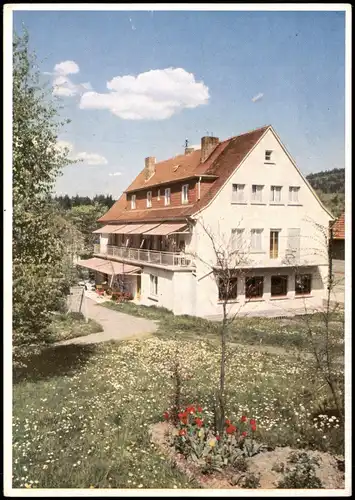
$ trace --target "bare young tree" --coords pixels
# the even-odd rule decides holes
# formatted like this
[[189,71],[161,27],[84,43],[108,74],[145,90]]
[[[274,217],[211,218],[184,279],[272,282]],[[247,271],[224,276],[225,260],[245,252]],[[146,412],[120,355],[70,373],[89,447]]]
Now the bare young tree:
[[[212,276],[218,289],[219,301],[222,311],[222,318],[218,325],[220,344],[220,363],[219,382],[216,394],[215,417],[215,426],[220,435],[223,433],[226,413],[226,371],[227,363],[231,356],[231,352],[228,352],[228,347],[230,326],[235,320],[242,308],[249,299],[237,306],[236,303],[230,304],[231,300],[235,299],[237,295],[237,284],[248,276],[250,267],[249,250],[249,246],[246,241],[238,238],[236,232],[229,237],[227,241],[224,235],[219,231],[215,232],[200,218],[196,222],[202,228],[203,234],[207,236],[210,248],[212,249],[212,259],[207,258],[199,252],[186,252],[196,261],[200,261],[203,266],[208,270],[205,276]],[[252,295],[255,284],[252,284],[246,287],[246,296]]]
[[[321,306],[312,305],[311,310],[307,303],[307,299],[303,297],[303,308],[304,314],[297,316],[304,326],[317,373],[320,374],[322,383],[328,386],[333,403],[340,418],[344,420],[343,381],[337,374],[337,360],[339,356],[338,342],[342,340],[333,329],[333,322],[341,310],[341,304],[336,299],[335,290],[340,281],[335,279],[333,268],[333,223],[326,227],[308,218],[314,229],[310,245],[305,250],[305,258],[318,256],[327,263],[326,288],[325,296]],[[287,255],[288,263],[293,263],[293,269],[296,277],[301,274],[302,262],[298,262],[294,255]],[[321,319],[321,324],[314,321],[315,317]],[[300,282],[298,286],[303,286]]]

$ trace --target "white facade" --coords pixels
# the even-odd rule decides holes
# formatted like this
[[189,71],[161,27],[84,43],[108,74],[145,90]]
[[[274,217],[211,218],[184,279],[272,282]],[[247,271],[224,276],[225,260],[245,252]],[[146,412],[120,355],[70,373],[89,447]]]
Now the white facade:
[[[242,314],[266,314],[281,315],[291,310],[320,305],[325,294],[327,275],[327,254],[326,229],[332,217],[321,204],[290,158],[272,130],[268,129],[265,134],[224,185],[209,205],[193,217],[195,222],[191,235],[186,238],[185,253],[193,257],[195,266],[177,269],[151,264],[142,266],[141,287],[134,300],[138,303],[168,308],[176,314],[185,314],[207,317],[221,316],[223,303],[219,300],[218,287],[213,269],[218,271],[216,249],[220,249],[222,254],[229,257],[230,264],[233,268],[237,259],[239,263],[237,277],[236,292],[228,302],[228,308],[231,313],[238,311]],[[245,296],[246,280],[256,276],[263,279],[261,296],[251,298]],[[310,275],[310,293],[300,294],[295,291],[295,274]],[[283,277],[284,294],[275,294],[270,283],[276,283],[279,276]],[[108,235],[101,235],[100,254],[104,254],[108,243]],[[237,251],[231,259],[231,250]],[[156,282],[151,276],[157,276]]]

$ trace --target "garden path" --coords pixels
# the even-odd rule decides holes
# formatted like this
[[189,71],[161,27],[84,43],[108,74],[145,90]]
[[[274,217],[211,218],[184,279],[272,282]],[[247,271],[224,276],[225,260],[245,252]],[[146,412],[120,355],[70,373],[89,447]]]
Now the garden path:
[[136,317],[103,307],[90,298],[86,297],[86,315],[97,322],[102,325],[104,331],[96,333],[59,342],[55,345],[84,344],[90,344],[103,342],[113,340],[127,340],[133,338],[140,338],[146,335],[153,333],[157,330],[157,323],[152,320]]

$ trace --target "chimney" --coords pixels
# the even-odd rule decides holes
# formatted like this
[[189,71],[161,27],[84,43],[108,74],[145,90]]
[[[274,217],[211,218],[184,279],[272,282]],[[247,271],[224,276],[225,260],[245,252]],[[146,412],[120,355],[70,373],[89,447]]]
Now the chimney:
[[201,163],[205,162],[216,147],[219,143],[219,138],[215,137],[207,136],[201,138]]
[[156,158],[154,157],[148,157],[146,158],[145,159],[145,167],[144,171],[145,175],[145,180],[148,180],[155,172],[155,168]]
[[186,147],[185,150],[185,155],[187,155],[193,152],[194,152],[194,148],[192,147]]

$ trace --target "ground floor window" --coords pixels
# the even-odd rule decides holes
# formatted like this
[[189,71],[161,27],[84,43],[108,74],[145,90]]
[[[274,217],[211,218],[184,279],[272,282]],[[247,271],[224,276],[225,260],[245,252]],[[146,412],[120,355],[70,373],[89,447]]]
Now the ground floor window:
[[263,297],[263,293],[264,277],[249,277],[251,278],[246,278],[245,283],[245,297],[249,299],[254,298],[261,298]]
[[282,296],[286,296],[288,291],[288,276],[272,276],[271,279],[271,296],[273,297]]
[[235,300],[237,297],[237,282],[238,282],[237,278],[223,278],[219,277],[218,280],[218,298],[220,301],[229,300]]
[[311,294],[311,283],[312,279],[310,274],[297,274],[295,278],[295,294],[298,295],[307,295]]
[[158,295],[158,277],[154,275],[150,275],[150,294],[155,296]]

